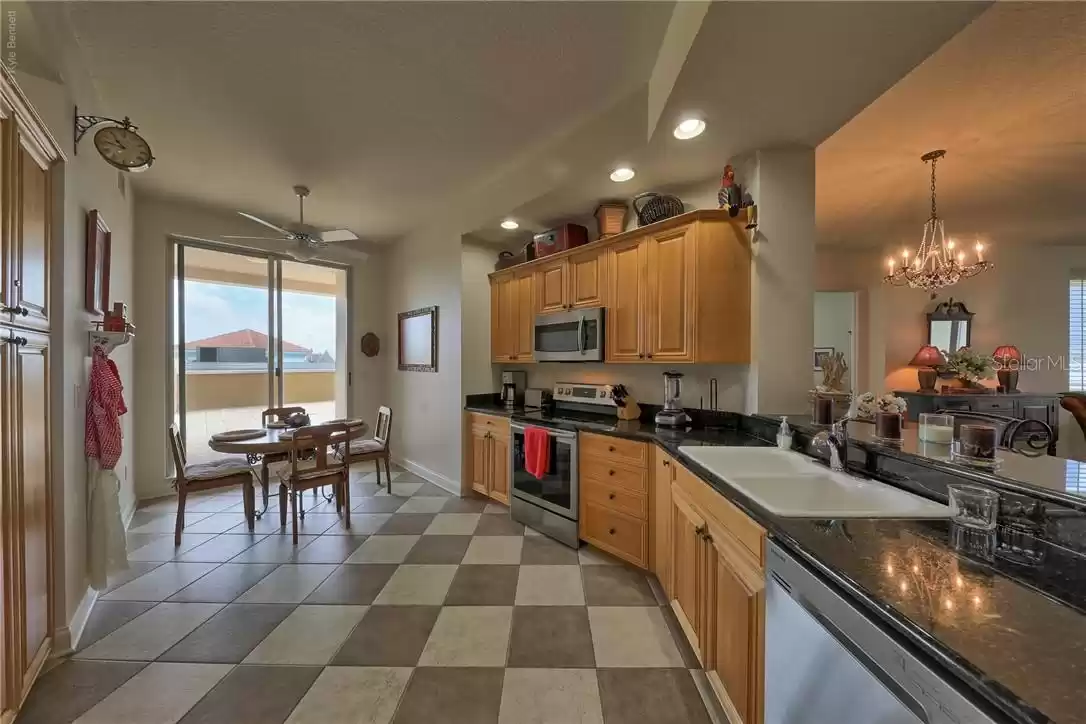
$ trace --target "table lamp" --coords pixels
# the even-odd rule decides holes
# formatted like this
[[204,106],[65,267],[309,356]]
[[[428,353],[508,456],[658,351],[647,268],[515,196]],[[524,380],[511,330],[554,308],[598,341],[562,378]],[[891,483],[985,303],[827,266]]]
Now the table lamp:
[[1018,392],[1017,387],[1020,363],[1022,362],[1022,355],[1019,349],[1012,345],[1001,345],[992,353],[997,365],[997,379],[1004,392]]
[[918,368],[918,379],[921,392],[935,392],[935,385],[937,378],[937,371],[933,368],[947,364],[946,360],[942,353],[933,345],[923,345],[907,365]]

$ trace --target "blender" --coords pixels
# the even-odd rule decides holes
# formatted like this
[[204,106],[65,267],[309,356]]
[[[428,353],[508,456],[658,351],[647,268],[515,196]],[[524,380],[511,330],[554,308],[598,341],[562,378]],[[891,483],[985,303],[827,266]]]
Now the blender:
[[681,382],[683,374],[676,371],[668,371],[663,373],[665,386],[664,399],[664,408],[655,415],[655,424],[661,426],[677,427],[687,425],[690,421],[688,416],[684,411],[681,405]]

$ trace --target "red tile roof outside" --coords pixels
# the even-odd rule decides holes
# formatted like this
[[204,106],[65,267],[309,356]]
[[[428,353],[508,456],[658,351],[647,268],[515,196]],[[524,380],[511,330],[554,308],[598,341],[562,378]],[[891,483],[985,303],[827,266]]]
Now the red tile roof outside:
[[[248,328],[186,343],[185,349],[213,348],[249,348],[268,349],[269,345],[268,335]],[[310,352],[308,348],[283,340],[283,352]]]

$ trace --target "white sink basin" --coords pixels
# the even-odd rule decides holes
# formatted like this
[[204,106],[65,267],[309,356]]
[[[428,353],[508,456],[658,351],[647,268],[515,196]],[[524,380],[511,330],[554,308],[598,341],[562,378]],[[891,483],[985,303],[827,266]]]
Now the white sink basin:
[[769,448],[680,447],[679,451],[707,469],[770,512],[785,517],[831,518],[949,518],[949,508],[881,482],[865,480],[825,469],[799,453]]

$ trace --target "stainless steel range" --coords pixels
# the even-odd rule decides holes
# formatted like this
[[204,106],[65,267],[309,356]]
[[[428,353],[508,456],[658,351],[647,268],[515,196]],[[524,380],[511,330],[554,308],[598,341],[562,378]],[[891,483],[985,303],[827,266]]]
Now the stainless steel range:
[[[510,448],[511,518],[572,547],[580,546],[578,532],[579,497],[577,432],[572,429],[563,429],[561,421],[563,414],[573,416],[586,413],[616,417],[617,409],[611,396],[611,385],[597,385],[574,383],[558,383],[553,390],[554,408],[552,412],[544,411],[527,413],[511,422],[512,438]],[[527,471],[525,465],[525,429],[537,426],[546,430],[549,449],[549,463],[545,476],[538,478]]]

